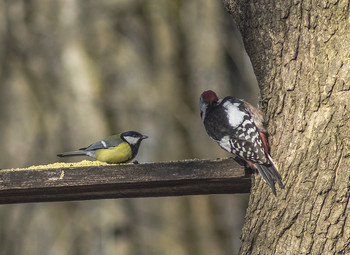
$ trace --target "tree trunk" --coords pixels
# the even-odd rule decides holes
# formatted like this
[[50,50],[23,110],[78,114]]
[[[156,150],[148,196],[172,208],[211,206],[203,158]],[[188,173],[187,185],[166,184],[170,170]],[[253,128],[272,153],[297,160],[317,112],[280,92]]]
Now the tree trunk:
[[242,35],[246,50],[251,59],[261,91],[263,109],[266,113],[272,148],[272,156],[277,163],[285,185],[285,190],[279,190],[276,199],[271,193],[268,187],[258,175],[253,186],[245,223],[242,232],[241,254],[350,254],[350,220],[349,216],[350,172],[350,114],[349,110],[350,94],[350,44],[349,1],[282,1],[226,0],[225,5],[236,22]]
[[[82,0],[57,1],[38,0],[34,1],[0,1],[0,168],[24,167],[61,161],[55,154],[84,147],[109,135],[129,130],[139,131],[150,136],[147,142],[142,144],[136,159],[140,162],[169,161],[194,158],[211,159],[231,156],[209,139],[200,120],[198,105],[200,93],[207,89],[213,89],[220,95],[232,94],[232,80],[239,79],[240,75],[232,70],[248,70],[244,57],[238,63],[236,56],[241,56],[241,46],[229,24],[229,18],[220,1],[206,0],[185,1],[179,0],[158,1]],[[0,206],[0,255],[44,255],[48,254],[85,255],[127,254],[178,255],[221,255],[234,254],[246,205],[246,195],[206,196],[105,200],[65,203],[44,203],[9,205]],[[245,88],[234,88],[249,101],[254,101],[246,95]],[[85,158],[73,158],[66,161],[79,161]]]

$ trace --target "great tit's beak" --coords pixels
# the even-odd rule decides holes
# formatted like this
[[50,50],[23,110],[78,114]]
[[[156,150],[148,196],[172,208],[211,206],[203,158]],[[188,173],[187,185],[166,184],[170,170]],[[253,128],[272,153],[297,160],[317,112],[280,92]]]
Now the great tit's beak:
[[149,137],[145,135],[143,135],[142,137],[142,141],[143,139],[147,139]]

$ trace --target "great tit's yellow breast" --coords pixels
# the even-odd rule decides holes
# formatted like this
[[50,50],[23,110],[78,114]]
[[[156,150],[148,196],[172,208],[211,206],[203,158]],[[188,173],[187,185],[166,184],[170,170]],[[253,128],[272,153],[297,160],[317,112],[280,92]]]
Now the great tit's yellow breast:
[[121,163],[126,162],[132,159],[132,152],[131,148],[129,144],[125,142],[123,142],[117,146],[106,149],[101,149],[97,150],[95,156],[97,160],[110,163]]

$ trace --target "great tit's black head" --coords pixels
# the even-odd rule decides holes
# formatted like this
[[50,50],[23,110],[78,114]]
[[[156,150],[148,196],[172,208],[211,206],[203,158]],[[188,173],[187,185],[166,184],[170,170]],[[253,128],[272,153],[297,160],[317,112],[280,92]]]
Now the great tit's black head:
[[123,140],[129,144],[131,145],[135,145],[140,144],[142,140],[148,138],[148,136],[144,135],[141,134],[141,133],[134,131],[129,131],[125,132],[120,135],[122,140]]

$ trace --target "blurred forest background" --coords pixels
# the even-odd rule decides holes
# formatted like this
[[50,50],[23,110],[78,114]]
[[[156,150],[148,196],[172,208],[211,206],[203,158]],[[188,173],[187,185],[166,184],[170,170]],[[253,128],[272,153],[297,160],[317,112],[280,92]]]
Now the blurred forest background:
[[[231,156],[219,148],[206,134],[199,117],[199,96],[203,90],[212,89],[220,96],[231,95],[256,103],[258,91],[250,63],[243,49],[242,43],[230,17],[219,0],[195,0],[191,1],[171,0],[114,0],[8,1],[0,0],[0,140],[1,144],[0,169],[52,163],[62,160],[55,156],[59,152],[81,148],[112,134],[130,130],[136,130],[151,137],[142,143],[136,159],[140,162],[164,161],[194,158],[214,158]],[[33,255],[88,255],[92,254],[177,255],[236,254],[240,244],[239,237],[246,207],[248,195],[212,195],[206,196],[105,200],[73,202],[7,205],[0,206],[0,254]],[[85,158],[76,158],[72,161],[79,161]]]

